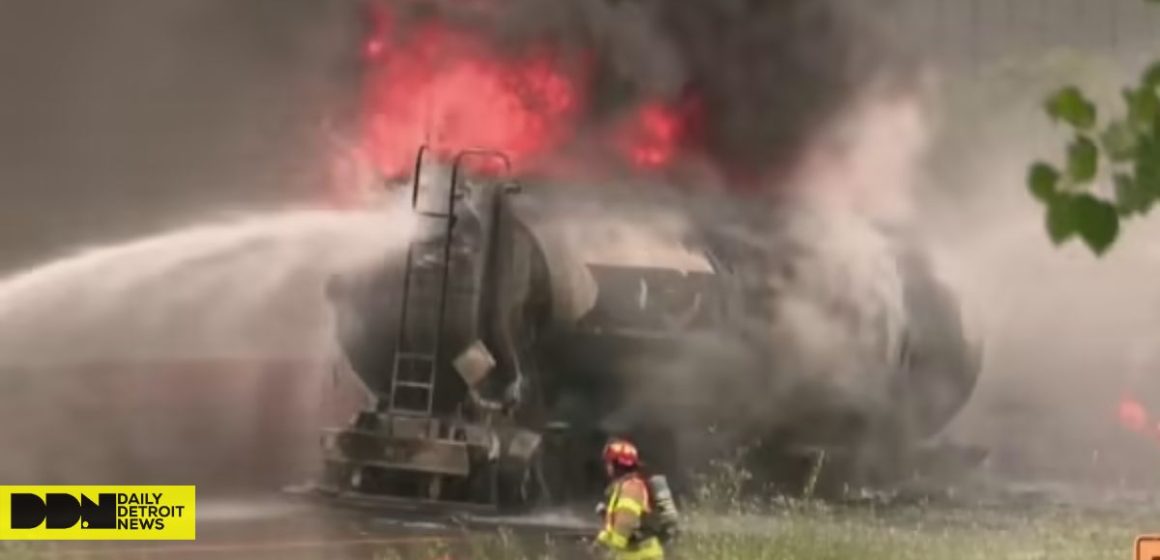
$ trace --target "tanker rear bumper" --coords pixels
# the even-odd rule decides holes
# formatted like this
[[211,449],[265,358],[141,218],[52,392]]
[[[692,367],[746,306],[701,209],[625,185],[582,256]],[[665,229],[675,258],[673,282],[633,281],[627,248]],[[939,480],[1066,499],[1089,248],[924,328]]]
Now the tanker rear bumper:
[[348,493],[369,496],[473,502],[487,502],[491,495],[487,478],[489,463],[496,455],[497,437],[486,427],[429,417],[366,411],[359,414],[351,426],[324,432],[322,444],[323,448],[324,469],[317,488],[334,496]]

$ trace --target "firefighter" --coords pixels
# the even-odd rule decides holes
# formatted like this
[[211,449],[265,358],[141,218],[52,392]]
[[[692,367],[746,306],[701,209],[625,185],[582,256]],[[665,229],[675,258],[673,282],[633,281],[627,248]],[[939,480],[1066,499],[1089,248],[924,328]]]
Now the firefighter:
[[648,482],[641,472],[639,454],[635,446],[626,440],[613,440],[604,447],[603,460],[607,474],[612,481],[606,492],[606,500],[598,509],[604,520],[603,527],[596,539],[596,544],[608,552],[610,557],[616,560],[656,560],[665,557],[659,536],[648,529],[647,518],[653,513]]

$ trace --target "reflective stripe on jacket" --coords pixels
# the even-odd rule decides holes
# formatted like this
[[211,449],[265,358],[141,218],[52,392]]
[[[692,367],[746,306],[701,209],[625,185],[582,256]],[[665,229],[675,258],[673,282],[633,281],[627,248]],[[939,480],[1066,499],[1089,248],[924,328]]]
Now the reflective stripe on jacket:
[[639,532],[645,515],[649,514],[648,493],[647,485],[639,476],[632,474],[613,482],[610,487],[603,529],[596,540],[612,551],[615,560],[657,560],[664,558],[663,549],[657,536],[641,536]]

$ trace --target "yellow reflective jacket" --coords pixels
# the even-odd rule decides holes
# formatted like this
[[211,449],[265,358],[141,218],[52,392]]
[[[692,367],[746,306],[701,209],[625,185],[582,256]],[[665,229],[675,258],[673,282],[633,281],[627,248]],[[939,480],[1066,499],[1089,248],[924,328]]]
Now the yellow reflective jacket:
[[663,549],[658,538],[653,535],[641,535],[643,517],[650,512],[648,484],[636,473],[625,476],[613,482],[608,489],[606,509],[604,515],[604,526],[597,538],[598,542],[605,546],[616,560],[658,560],[664,557]]

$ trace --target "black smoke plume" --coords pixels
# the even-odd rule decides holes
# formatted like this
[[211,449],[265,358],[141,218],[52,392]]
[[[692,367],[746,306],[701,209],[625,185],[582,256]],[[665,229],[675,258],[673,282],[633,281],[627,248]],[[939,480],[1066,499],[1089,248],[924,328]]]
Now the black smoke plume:
[[592,64],[587,113],[597,123],[643,102],[661,99],[687,107],[689,155],[702,155],[740,187],[786,172],[821,127],[841,112],[862,88],[886,72],[889,45],[878,37],[869,17],[849,3],[830,0],[576,0],[496,0],[473,2],[417,0],[388,0],[389,10],[399,15],[400,33],[412,25],[436,18],[443,23],[463,26],[517,52],[535,45],[556,45],[567,55],[586,56]]

